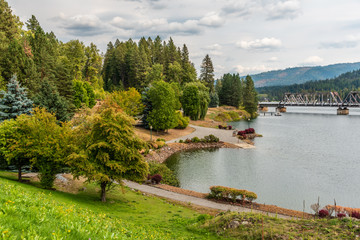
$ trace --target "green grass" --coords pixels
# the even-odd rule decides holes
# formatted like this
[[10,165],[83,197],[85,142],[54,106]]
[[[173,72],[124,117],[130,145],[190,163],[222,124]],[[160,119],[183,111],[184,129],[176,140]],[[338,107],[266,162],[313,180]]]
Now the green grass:
[[0,172],[0,239],[219,239],[215,234],[202,229],[190,228],[188,227],[197,222],[200,214],[192,210],[155,197],[145,196],[138,192],[133,192],[126,188],[126,194],[122,194],[120,188],[116,188],[109,194],[107,203],[103,203],[98,200],[99,197],[94,185],[86,185],[87,190],[77,194],[72,194],[61,192],[44,190],[32,185],[15,182],[12,174]]

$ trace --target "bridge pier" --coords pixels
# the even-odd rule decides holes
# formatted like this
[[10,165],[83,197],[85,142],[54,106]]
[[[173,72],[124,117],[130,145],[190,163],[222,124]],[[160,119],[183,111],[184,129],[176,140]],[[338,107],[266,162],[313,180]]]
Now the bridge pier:
[[349,115],[349,109],[345,107],[339,107],[337,110],[337,115]]
[[281,112],[282,113],[286,112],[286,107],[282,106],[284,107],[277,107],[276,110],[277,112]]

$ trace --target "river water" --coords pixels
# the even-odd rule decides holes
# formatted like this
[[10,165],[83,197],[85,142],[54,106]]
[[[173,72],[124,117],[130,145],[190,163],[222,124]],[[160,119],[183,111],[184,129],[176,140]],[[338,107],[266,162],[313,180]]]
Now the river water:
[[[333,204],[335,198],[337,205],[360,208],[360,109],[350,109],[350,116],[336,116],[336,108],[313,108],[287,107],[288,112],[279,117],[273,116],[261,116],[249,123],[254,129],[264,137],[255,139],[255,149],[223,149],[201,150],[178,153],[168,159],[167,165],[176,172],[182,188],[202,192],[208,192],[211,185],[219,185],[249,190],[258,194],[256,202],[276,205],[282,207],[303,211],[303,203],[305,199],[305,211],[311,212],[310,205],[317,202],[319,196],[321,206]],[[244,129],[248,127],[248,122],[233,122],[232,125],[239,129]]]

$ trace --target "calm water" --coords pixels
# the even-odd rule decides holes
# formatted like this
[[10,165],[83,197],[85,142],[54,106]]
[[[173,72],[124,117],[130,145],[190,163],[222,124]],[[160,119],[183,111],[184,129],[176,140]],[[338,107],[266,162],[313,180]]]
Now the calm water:
[[[255,149],[228,149],[204,150],[180,153],[172,156],[167,162],[168,166],[177,172],[182,188],[203,192],[208,192],[211,185],[221,185],[253,191],[259,195],[256,202],[276,205],[287,208],[302,210],[305,199],[306,211],[311,212],[309,205],[316,202],[319,195],[321,205],[333,204],[335,198],[338,205],[360,208],[360,109],[350,109],[350,116],[336,116],[336,108],[299,108],[293,107],[280,117],[261,116],[249,125],[265,137],[255,139]],[[239,129],[247,128],[248,124],[244,122],[231,123]]]

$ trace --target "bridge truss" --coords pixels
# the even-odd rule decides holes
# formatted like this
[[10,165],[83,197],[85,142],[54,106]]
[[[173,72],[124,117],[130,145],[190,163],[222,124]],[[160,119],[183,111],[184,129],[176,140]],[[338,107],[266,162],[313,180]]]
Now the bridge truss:
[[278,104],[278,106],[326,106],[343,108],[352,107],[360,107],[360,96],[358,91],[351,91],[343,100],[340,95],[336,92],[320,93],[308,94],[301,94],[285,93],[283,98]]

